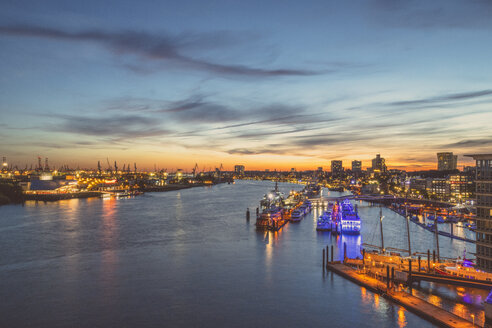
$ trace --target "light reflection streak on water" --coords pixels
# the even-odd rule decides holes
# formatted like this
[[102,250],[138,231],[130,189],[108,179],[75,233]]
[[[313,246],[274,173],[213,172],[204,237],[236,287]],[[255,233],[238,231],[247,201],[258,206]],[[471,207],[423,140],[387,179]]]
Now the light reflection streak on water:
[[[78,243],[80,231],[80,215],[79,211],[80,201],[79,199],[75,199],[72,201],[64,202],[59,206],[64,208],[64,216],[62,222],[65,228],[65,235],[66,237],[62,239],[64,243],[64,249],[69,250],[76,249]],[[66,273],[75,278],[78,273],[79,268],[78,263],[79,260],[77,256],[68,256],[66,260],[67,260],[66,270],[69,271]]]
[[347,257],[350,258],[357,258],[357,257],[361,258],[361,252],[362,236],[360,235],[350,235],[342,234],[337,236],[337,244],[340,251],[339,253],[340,257],[340,260],[343,260],[343,255],[344,257],[343,251],[344,243],[346,243],[347,247]]
[[398,317],[398,326],[402,328],[407,326],[406,316],[405,315],[405,311],[402,307],[398,307],[398,313],[397,311]]
[[379,294],[374,294],[374,306],[376,310],[379,310],[380,305]]
[[104,201],[103,204],[103,213],[102,217],[103,223],[103,227],[102,244],[105,249],[101,254],[101,264],[102,268],[101,272],[104,295],[106,302],[110,301],[114,299],[116,295],[115,280],[115,276],[118,259],[116,251],[118,235],[118,219],[117,217],[118,213],[117,208],[118,204],[116,199],[111,198]]
[[181,196],[181,192],[177,192],[176,195],[175,207],[176,209],[176,220],[178,220],[178,221],[183,219],[182,210],[183,212],[183,206]]
[[372,300],[371,299],[371,294],[367,292],[367,289],[363,287],[361,287],[361,296],[362,302],[366,305],[367,305],[371,304]]

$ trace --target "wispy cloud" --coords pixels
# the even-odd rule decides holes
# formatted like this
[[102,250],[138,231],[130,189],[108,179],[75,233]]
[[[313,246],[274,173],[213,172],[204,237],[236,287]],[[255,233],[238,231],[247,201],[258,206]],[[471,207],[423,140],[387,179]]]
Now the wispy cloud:
[[368,12],[371,18],[379,24],[396,27],[425,29],[438,28],[488,28],[492,27],[492,2],[485,0],[453,1],[445,0],[421,1],[417,0],[407,1],[385,0],[370,0],[370,7]]
[[444,145],[444,147],[452,147],[459,148],[464,147],[462,148],[469,147],[475,147],[492,146],[492,137],[488,138],[476,139],[472,139],[462,140],[457,142],[451,143]]
[[46,129],[52,131],[62,132],[90,136],[106,137],[123,139],[128,138],[139,138],[161,136],[169,134],[169,130],[162,128],[161,123],[152,118],[134,115],[120,116],[94,117],[90,117],[70,115],[58,115],[59,122],[55,124],[50,124]]
[[[223,38],[208,34],[202,39],[200,35],[169,36],[164,33],[158,35],[145,32],[128,31],[116,32],[110,32],[99,30],[88,30],[77,32],[70,32],[61,29],[27,25],[18,25],[14,26],[0,26],[0,34],[7,35],[42,38],[78,42],[91,42],[103,45],[118,55],[136,55],[148,61],[171,63],[184,69],[188,69],[211,72],[216,74],[249,77],[307,76],[320,74],[326,72],[303,69],[281,68],[268,69],[236,64],[225,64],[204,60],[185,54],[186,51],[194,51],[198,53],[205,48],[212,48],[224,45]],[[145,69],[131,64],[134,70]]]
[[[460,101],[472,100],[492,95],[492,90],[488,89],[486,90],[474,91],[470,92],[456,93],[442,95],[433,97],[402,101],[392,102],[388,103],[387,106],[403,106],[426,105],[433,105],[443,103],[453,102]],[[487,100],[492,102],[492,99]]]

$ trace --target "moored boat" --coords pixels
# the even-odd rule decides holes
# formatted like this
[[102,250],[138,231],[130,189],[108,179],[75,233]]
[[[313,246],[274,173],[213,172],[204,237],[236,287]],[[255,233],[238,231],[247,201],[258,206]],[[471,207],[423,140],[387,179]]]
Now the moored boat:
[[326,211],[318,218],[317,223],[316,231],[331,231],[332,229],[332,223],[331,216],[331,212],[327,211]]
[[304,212],[301,210],[299,209],[295,209],[291,214],[291,221],[294,222],[300,222],[304,215]]

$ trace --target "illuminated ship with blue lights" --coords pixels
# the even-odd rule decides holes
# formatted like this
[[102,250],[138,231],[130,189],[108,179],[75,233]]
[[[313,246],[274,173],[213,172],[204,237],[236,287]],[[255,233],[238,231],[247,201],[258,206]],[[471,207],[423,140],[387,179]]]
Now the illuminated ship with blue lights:
[[335,204],[333,207],[332,216],[332,220],[336,226],[336,230],[338,233],[355,234],[360,234],[361,221],[356,208],[354,208],[349,200],[346,199],[340,203]]
[[332,222],[332,215],[330,211],[324,211],[322,215],[321,214],[317,221],[317,225],[316,230],[319,231],[331,231],[333,223]]

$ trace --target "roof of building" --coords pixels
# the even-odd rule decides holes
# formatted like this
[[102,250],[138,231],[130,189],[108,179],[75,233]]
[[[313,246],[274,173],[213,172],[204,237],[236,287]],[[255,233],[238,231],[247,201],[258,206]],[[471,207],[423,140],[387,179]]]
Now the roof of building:
[[468,157],[472,157],[476,160],[479,159],[477,160],[484,159],[492,159],[492,154],[465,154],[464,156]]

